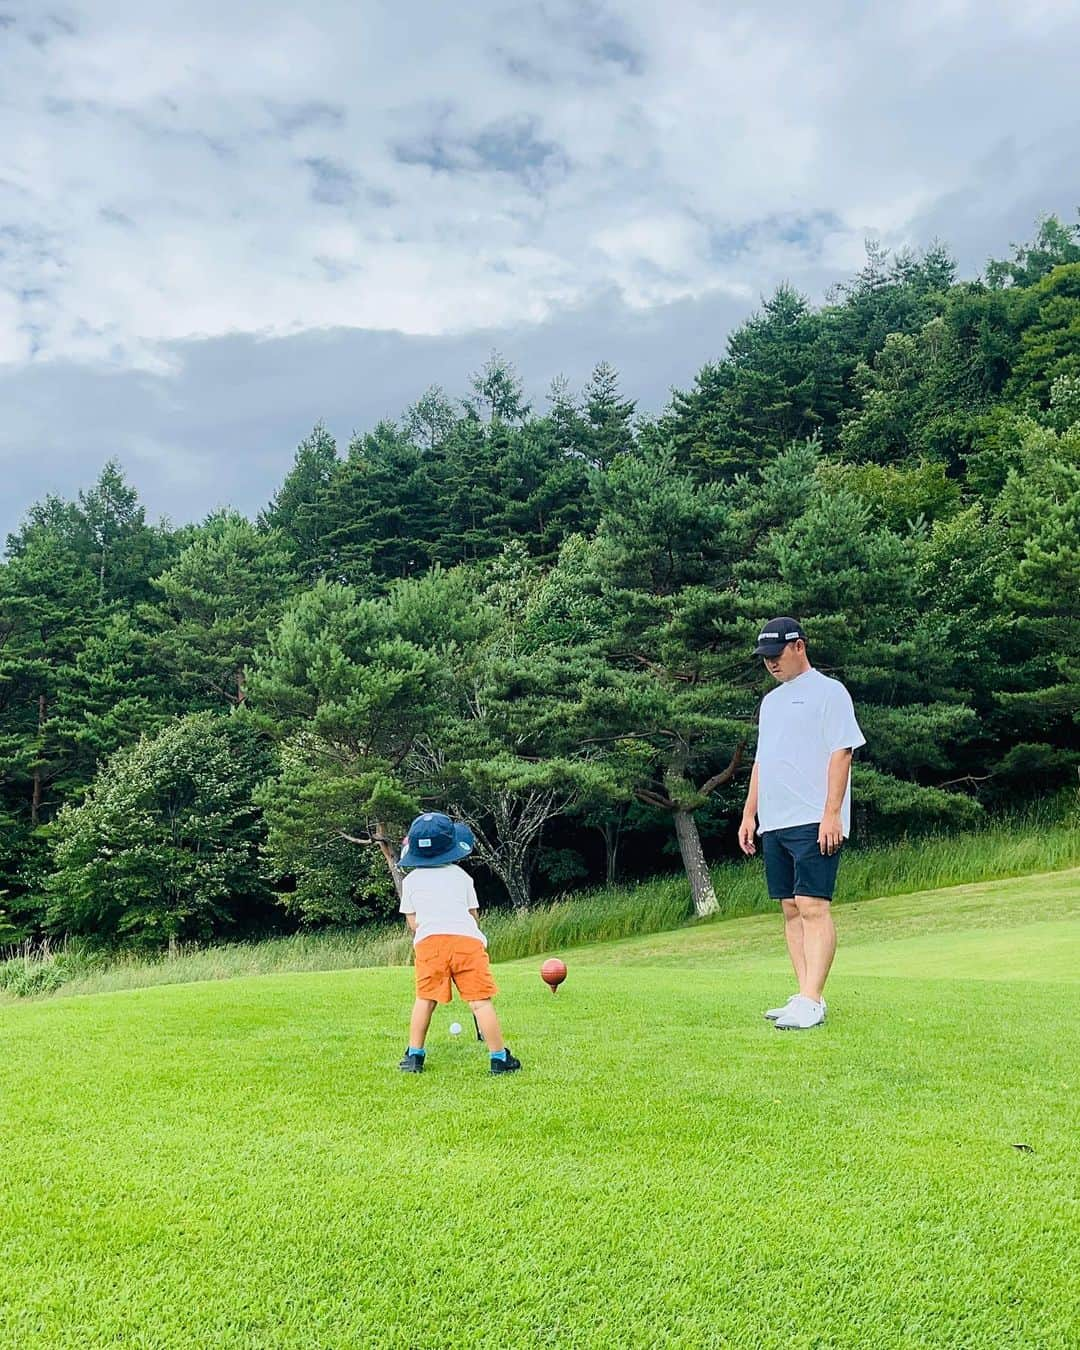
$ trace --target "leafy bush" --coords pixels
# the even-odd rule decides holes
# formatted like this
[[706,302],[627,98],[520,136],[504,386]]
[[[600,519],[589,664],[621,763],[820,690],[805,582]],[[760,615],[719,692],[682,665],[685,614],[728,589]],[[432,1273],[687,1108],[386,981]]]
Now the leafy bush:
[[56,869],[50,879],[47,924],[51,931],[88,935],[99,941],[123,940],[151,946],[193,937],[208,938],[224,926],[240,924],[269,899],[257,865],[262,819],[251,797],[257,783],[268,773],[272,759],[261,737],[244,719],[201,713],[181,718],[109,758],[81,805],[64,809],[56,821]]

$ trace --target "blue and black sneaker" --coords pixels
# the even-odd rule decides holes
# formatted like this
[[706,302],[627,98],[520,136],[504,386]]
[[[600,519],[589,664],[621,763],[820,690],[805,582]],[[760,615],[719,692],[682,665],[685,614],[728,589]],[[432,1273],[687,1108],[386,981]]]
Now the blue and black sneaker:
[[419,1073],[423,1072],[425,1065],[425,1055],[407,1052],[400,1062],[398,1067],[402,1072],[413,1073]]
[[495,1075],[509,1073],[519,1070],[522,1066],[520,1060],[514,1057],[507,1046],[504,1057],[498,1057],[492,1056],[490,1063],[490,1072]]

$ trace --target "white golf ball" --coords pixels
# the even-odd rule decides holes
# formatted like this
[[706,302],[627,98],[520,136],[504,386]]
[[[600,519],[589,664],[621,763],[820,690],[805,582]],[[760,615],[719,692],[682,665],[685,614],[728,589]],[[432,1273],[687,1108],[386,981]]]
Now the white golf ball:
[[449,1028],[450,1034],[455,1036],[461,1033],[462,1029],[461,1023],[453,1022]]

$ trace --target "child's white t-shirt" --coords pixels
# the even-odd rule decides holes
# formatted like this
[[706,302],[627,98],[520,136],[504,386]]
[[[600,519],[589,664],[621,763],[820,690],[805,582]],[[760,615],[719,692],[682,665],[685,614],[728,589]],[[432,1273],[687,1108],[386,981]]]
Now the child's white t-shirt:
[[403,880],[400,913],[415,914],[417,921],[414,945],[429,937],[437,935],[458,935],[479,939],[486,947],[487,941],[469,910],[479,908],[474,884],[470,875],[454,863],[439,867],[414,869],[407,872]]

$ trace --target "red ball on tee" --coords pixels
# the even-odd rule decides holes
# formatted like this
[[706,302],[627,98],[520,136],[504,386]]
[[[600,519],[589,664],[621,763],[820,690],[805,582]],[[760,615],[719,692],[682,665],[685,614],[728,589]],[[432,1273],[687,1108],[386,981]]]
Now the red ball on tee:
[[557,959],[553,958],[544,962],[540,971],[542,979],[551,987],[553,993],[557,992],[557,988],[566,979],[567,969],[565,963]]

